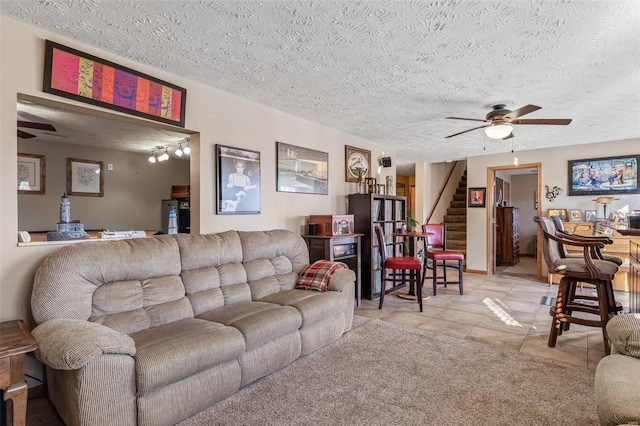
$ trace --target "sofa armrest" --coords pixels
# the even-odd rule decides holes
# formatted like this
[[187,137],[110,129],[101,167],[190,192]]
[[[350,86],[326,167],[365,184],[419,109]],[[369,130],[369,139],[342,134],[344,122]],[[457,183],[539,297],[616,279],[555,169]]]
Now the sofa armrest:
[[626,314],[620,314],[613,317],[608,322],[606,327],[607,335],[611,342],[616,348],[619,353],[635,357],[640,359],[640,314],[636,313],[628,313]]
[[338,269],[331,278],[329,282],[329,291],[335,291],[342,292],[345,288],[347,286],[354,283],[356,278],[355,276],[355,272],[349,269]]
[[103,354],[120,354],[132,356],[136,353],[134,340],[129,336],[102,325],[83,320],[61,319],[54,319],[45,322],[36,327],[32,333],[38,344],[36,355],[40,361],[52,368],[60,370],[75,370],[81,368],[93,359]]

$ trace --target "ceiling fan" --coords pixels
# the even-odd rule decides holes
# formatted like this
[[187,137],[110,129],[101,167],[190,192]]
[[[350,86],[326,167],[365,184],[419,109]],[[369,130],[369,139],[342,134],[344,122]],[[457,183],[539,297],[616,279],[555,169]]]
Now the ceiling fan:
[[17,136],[23,139],[27,139],[36,137],[36,135],[20,130],[20,127],[47,131],[51,131],[55,132],[57,131],[53,125],[46,123],[31,122],[19,120],[17,120]]
[[449,138],[475,130],[485,128],[485,132],[488,137],[495,139],[506,139],[513,137],[512,130],[512,125],[568,125],[573,120],[569,119],[520,119],[518,118],[542,108],[535,105],[527,105],[513,111],[506,109],[506,105],[502,104],[493,105],[493,110],[488,113],[485,119],[479,119],[455,117],[445,117],[450,119],[485,122],[490,123],[453,134],[445,137]]

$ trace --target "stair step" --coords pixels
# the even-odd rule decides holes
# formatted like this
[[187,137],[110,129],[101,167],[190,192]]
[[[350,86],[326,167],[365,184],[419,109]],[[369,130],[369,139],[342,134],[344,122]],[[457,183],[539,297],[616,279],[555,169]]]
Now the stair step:
[[453,200],[456,201],[464,201],[466,204],[466,193],[457,193],[453,195]]
[[447,215],[462,215],[466,216],[466,208],[448,208],[447,211]]
[[464,200],[460,200],[456,201],[451,201],[450,204],[450,208],[461,208],[466,209],[466,201]]
[[447,240],[459,240],[466,241],[466,234],[467,236],[466,230],[450,230],[448,226],[447,229],[447,233],[446,231]]
[[444,219],[445,224],[447,224],[451,222],[456,223],[465,223],[466,225],[466,215],[446,215],[445,214]]
[[446,230],[447,234],[448,235],[453,232],[465,232],[466,234],[466,220],[465,222],[451,223],[445,223]]
[[461,194],[466,195],[466,186],[464,187],[460,187],[456,188],[456,194]]
[[456,250],[466,250],[466,241],[448,241],[446,244],[447,249]]

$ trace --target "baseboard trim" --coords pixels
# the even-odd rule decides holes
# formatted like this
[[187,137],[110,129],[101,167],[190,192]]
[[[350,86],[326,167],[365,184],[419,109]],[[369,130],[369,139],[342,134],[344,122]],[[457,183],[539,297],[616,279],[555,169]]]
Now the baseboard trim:
[[484,275],[488,275],[487,271],[486,270],[482,270],[466,269],[465,271],[466,273],[479,274]]

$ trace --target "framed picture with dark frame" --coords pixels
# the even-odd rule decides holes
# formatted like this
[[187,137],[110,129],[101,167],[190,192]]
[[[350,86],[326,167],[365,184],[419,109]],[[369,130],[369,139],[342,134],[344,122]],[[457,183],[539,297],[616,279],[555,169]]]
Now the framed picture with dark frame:
[[29,194],[44,195],[46,191],[46,157],[42,155],[18,153],[17,158],[17,184],[18,194]]
[[71,158],[67,158],[67,195],[72,196],[87,196],[104,197],[104,177],[103,162],[99,161]]
[[345,178],[347,182],[358,182],[358,178],[361,173],[362,178],[371,177],[371,153],[370,151],[355,147],[346,145],[345,148]]
[[640,193],[638,185],[638,164],[640,160],[640,154],[636,155],[629,155],[576,160],[569,160],[568,165],[568,196],[587,195],[628,194]]
[[217,144],[216,149],[217,179],[217,191],[216,204],[217,214],[260,214],[261,204],[261,179],[260,152]]
[[468,188],[468,207],[472,207],[483,208],[486,206],[486,187],[478,187],[474,188]]
[[328,153],[280,142],[276,142],[277,166],[277,175],[276,190],[279,192],[287,192],[328,195]]
[[45,52],[43,90],[44,92],[157,121],[181,127],[185,127],[186,89],[117,64],[54,42],[46,39]]

